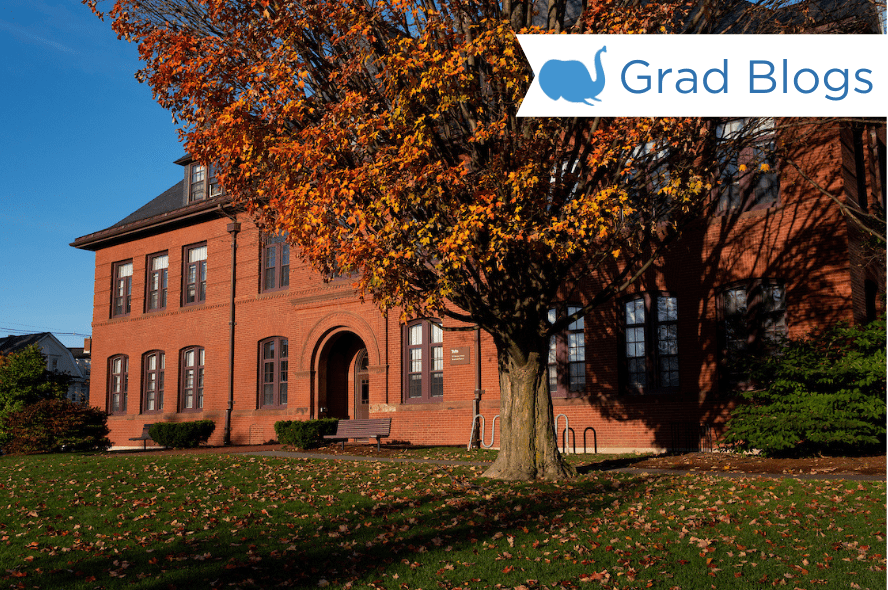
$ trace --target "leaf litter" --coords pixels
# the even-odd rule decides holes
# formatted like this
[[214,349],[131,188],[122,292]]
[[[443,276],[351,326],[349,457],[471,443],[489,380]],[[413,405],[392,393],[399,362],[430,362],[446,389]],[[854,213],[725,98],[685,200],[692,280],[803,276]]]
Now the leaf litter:
[[127,456],[56,456],[5,458],[0,467],[0,574],[11,587],[154,588],[158,583],[215,587],[304,587],[393,588],[699,588],[782,587],[790,588],[885,587],[885,482],[795,481],[591,473],[567,482],[531,483],[494,482],[480,478],[481,468],[338,461],[288,460],[226,455],[132,457]]

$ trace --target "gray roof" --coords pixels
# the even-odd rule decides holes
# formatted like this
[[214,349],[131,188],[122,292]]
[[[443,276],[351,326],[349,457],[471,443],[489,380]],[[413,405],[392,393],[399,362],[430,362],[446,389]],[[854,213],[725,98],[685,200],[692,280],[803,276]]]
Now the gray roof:
[[143,206],[120,221],[111,226],[112,228],[119,227],[138,221],[174,211],[185,206],[184,197],[184,180],[182,180]]
[[[182,180],[171,187],[128,216],[111,226],[99,231],[77,238],[71,245],[80,249],[95,250],[128,239],[134,236],[159,231],[161,227],[167,227],[171,224],[184,223],[188,219],[198,216],[218,214],[219,207],[229,204],[230,198],[225,194],[191,203],[185,203],[186,182]],[[191,161],[191,157],[187,154],[175,162],[184,165]]]
[[12,353],[18,352],[31,345],[35,344],[39,345],[40,341],[51,333],[45,331],[44,333],[17,335],[12,335],[0,338],[0,354],[6,355]]

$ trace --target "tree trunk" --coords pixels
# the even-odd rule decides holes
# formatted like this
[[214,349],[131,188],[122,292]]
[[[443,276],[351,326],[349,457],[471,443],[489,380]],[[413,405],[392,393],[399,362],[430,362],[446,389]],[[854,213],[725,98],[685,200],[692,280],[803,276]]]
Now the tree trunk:
[[547,372],[548,362],[548,343],[541,337],[532,338],[530,344],[505,337],[501,334],[494,337],[497,346],[500,382],[500,449],[494,464],[484,473],[485,477],[507,480],[563,479],[575,476],[575,470],[565,463],[557,447],[552,404],[548,386]]

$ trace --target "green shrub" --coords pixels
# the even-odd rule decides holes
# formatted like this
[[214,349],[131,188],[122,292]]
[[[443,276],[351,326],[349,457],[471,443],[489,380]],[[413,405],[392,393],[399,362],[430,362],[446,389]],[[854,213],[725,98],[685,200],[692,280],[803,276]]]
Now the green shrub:
[[0,355],[0,446],[5,446],[10,440],[11,435],[6,425],[6,419],[11,413],[21,410],[29,405],[45,399],[64,399],[68,388],[69,376],[48,371],[46,367],[46,358],[36,344],[15,353],[4,356]]
[[750,366],[750,375],[762,389],[743,393],[744,401],[732,413],[725,441],[739,450],[758,450],[769,456],[808,456],[820,454],[840,455],[884,452],[886,427],[886,326],[884,318],[862,328],[838,324],[809,339],[789,340],[778,356],[760,358]]
[[167,422],[155,423],[150,427],[149,432],[151,439],[159,445],[171,448],[191,448],[196,447],[201,443],[206,443],[215,429],[215,422],[211,420],[199,420],[201,421],[181,422],[177,423]]
[[334,418],[327,418],[314,420],[300,421],[279,421],[275,423],[275,430],[279,443],[305,449],[317,447],[323,442],[323,436],[335,433],[337,424],[339,420]]
[[46,399],[30,404],[17,411],[11,412],[4,420],[9,440],[4,447],[4,451],[11,454],[25,454],[70,451],[104,450],[111,446],[108,437],[107,414],[99,409],[72,402],[66,399]]

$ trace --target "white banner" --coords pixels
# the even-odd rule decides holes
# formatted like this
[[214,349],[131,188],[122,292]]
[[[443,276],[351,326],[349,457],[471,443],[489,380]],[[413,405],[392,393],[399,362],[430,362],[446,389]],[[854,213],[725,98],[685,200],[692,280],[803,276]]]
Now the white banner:
[[888,52],[888,35],[825,35],[516,35],[535,75],[519,110],[518,117],[675,116],[885,116],[888,112],[886,63]]

